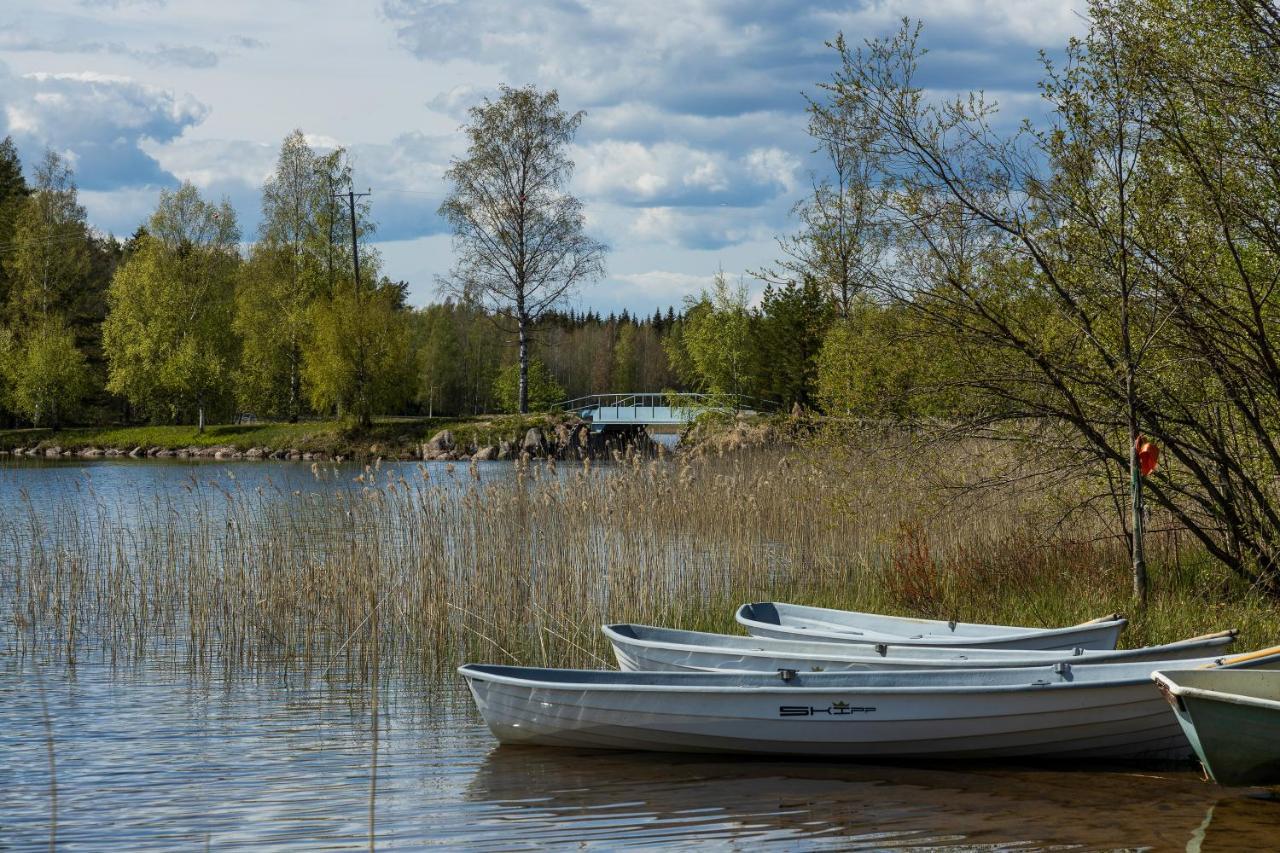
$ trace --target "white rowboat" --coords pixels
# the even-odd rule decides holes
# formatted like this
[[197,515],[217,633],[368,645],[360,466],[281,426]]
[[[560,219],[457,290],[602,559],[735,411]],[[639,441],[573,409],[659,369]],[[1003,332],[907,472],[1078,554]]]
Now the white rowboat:
[[619,666],[623,671],[741,671],[772,672],[781,669],[815,672],[880,670],[1019,667],[1047,665],[1065,660],[1078,664],[1103,664],[1200,658],[1223,652],[1234,641],[1235,631],[1226,631],[1173,643],[1137,649],[1113,651],[1088,651],[1077,647],[1069,651],[938,647],[884,643],[861,645],[734,636],[629,624],[604,625],[602,630],[611,643]]
[[1126,620],[1117,613],[1074,626],[1051,629],[916,619],[771,602],[743,604],[734,616],[752,637],[861,644],[892,643],[912,645],[1041,650],[1114,650]]
[[[1086,759],[1185,758],[1192,754],[1188,741],[1151,680],[1152,663],[1131,663],[1100,666],[1060,664],[1050,667],[925,671],[825,673],[671,673],[562,670],[490,665],[459,667],[490,730],[503,743],[608,749],[936,759],[1038,757]],[[1280,649],[1233,657],[1161,663],[1164,672],[1212,665],[1280,669]]]

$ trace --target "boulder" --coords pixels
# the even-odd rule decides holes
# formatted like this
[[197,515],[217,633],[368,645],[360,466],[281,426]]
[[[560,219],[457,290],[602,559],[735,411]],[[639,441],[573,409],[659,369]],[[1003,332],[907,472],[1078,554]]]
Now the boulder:
[[498,454],[498,449],[491,445],[487,445],[478,449],[471,457],[473,461],[490,461],[496,459]]
[[546,447],[546,440],[541,429],[537,427],[531,427],[526,433],[520,445],[520,451],[534,457],[541,455],[544,451]]
[[501,440],[498,445],[497,458],[503,460],[510,460],[515,458],[516,452],[513,443],[505,440]]
[[135,447],[130,451],[128,452],[128,456],[132,458],[139,458],[145,454],[145,450],[141,446]]
[[422,459],[439,459],[454,451],[456,444],[452,431],[446,429],[438,432],[422,446]]
[[246,451],[244,455],[246,459],[262,459],[267,454],[263,448],[255,447]]
[[61,455],[63,449],[59,446],[51,446],[53,447],[46,448],[44,452],[46,457],[57,457]]
[[177,453],[176,451],[168,449],[158,449],[153,455],[158,458],[169,458],[176,457]]
[[95,458],[104,456],[104,452],[102,449],[95,447],[89,447],[81,450],[79,455],[84,458]]

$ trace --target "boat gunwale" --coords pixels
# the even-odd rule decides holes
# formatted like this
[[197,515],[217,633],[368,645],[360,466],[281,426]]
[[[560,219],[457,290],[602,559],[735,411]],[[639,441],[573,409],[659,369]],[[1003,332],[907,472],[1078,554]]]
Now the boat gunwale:
[[[778,622],[766,622],[743,615],[747,609],[762,604],[791,606],[819,610],[831,610],[827,608],[810,608],[806,605],[792,605],[785,602],[748,602],[739,606],[735,612],[735,622],[745,627],[759,626],[768,630],[789,632],[801,636],[819,638],[823,635],[846,637],[870,643],[878,642],[972,648],[964,642],[987,643],[994,642],[1005,643],[1036,638],[1050,638],[1109,628],[1117,625],[1122,628],[1127,625],[1128,619],[1122,616],[1112,619],[1093,620],[1077,625],[1040,629],[1017,626],[988,626],[996,628],[1015,629],[1007,633],[970,636],[924,633],[920,635],[893,634],[870,630],[811,630]],[[909,621],[932,622],[937,620],[921,620],[908,617],[894,617]],[[860,614],[855,611],[833,611]],[[979,623],[966,623],[977,627]]]
[[[1268,710],[1280,711],[1280,700],[1263,699],[1242,694],[1225,692],[1217,690],[1179,685],[1162,670],[1158,670],[1152,673],[1152,680],[1168,695],[1182,699],[1195,699],[1260,708]],[[1235,667],[1226,667],[1230,670],[1240,670]],[[1179,670],[1169,670],[1174,673]]]
[[[617,631],[620,626],[644,629],[675,630],[635,623],[611,623],[600,626],[602,631],[611,643],[619,642],[644,648],[704,653],[722,653],[755,657],[794,657],[815,661],[843,662],[872,661],[904,664],[922,662],[939,665],[939,669],[961,668],[974,669],[1001,668],[1020,668],[985,666],[1001,659],[1010,660],[1028,652],[1044,657],[1041,663],[1029,662],[1023,666],[1051,666],[1053,652],[1060,651],[1062,661],[1088,665],[1099,657],[1110,655],[1120,658],[1116,662],[1124,662],[1125,652],[1132,658],[1157,650],[1175,650],[1203,646],[1209,648],[1232,643],[1238,634],[1234,629],[1168,643],[1132,649],[1098,650],[1081,649],[1079,654],[1074,650],[1017,649],[970,647],[952,645],[932,646],[907,643],[885,643],[903,654],[891,658],[886,655],[858,654],[859,644],[825,643],[818,639],[808,641],[760,637],[736,637],[705,632],[685,632],[714,637],[721,636],[747,641],[760,640],[805,646],[820,645],[849,647],[850,653],[807,653],[798,648],[793,650],[746,649],[729,646],[702,645],[665,640],[628,636]],[[937,658],[910,656],[920,650],[944,650],[957,653],[966,651],[975,653],[976,667],[965,658]],[[981,657],[994,652],[990,659]]]
[[[597,675],[603,673],[618,675],[636,675],[614,670],[585,670],[518,667],[502,664],[463,664],[456,671],[469,681],[477,680],[528,688],[581,691],[585,689],[610,692],[761,695],[766,694],[803,695],[839,692],[848,694],[927,695],[980,694],[1131,686],[1152,682],[1153,672],[1143,676],[1112,679],[990,685],[948,684],[907,686],[776,685],[747,686],[739,684],[713,685],[679,685],[679,680],[723,676],[727,679],[748,677],[771,678],[769,673],[714,672],[710,673],[688,672],[657,673],[673,679],[676,683],[661,684],[593,682],[589,679],[548,681],[486,671],[483,667],[496,667],[534,671],[554,671],[568,676],[575,674]],[[1212,668],[1253,669],[1268,661],[1280,662],[1280,650],[1268,656],[1236,664],[1229,663],[1229,657],[1206,659],[1188,659],[1186,667],[1175,667],[1172,671]],[[1009,667],[994,669],[970,669],[965,674],[989,672],[1004,677],[1017,670],[1035,670],[1037,675],[1047,673],[1062,676],[1051,665],[1042,667]],[[805,677],[817,679],[847,677],[854,673],[804,673]],[[950,670],[914,670],[911,675],[918,676],[936,672],[948,676],[957,674]],[[1116,665],[1100,664],[1096,666],[1111,668]]]

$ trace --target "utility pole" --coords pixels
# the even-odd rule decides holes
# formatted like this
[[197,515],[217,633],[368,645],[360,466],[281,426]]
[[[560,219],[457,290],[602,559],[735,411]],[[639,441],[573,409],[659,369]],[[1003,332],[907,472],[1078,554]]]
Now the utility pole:
[[356,199],[371,196],[371,190],[361,193],[356,193],[350,189],[345,193],[337,193],[337,197],[344,196],[348,199],[354,270],[354,282],[355,292],[358,298],[360,291],[360,270],[358,248],[358,237],[355,204]]

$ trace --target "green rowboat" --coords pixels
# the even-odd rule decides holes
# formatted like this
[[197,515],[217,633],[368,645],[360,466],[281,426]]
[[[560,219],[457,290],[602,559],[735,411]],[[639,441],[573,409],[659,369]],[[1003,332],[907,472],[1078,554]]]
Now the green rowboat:
[[1187,737],[1208,774],[1221,785],[1280,785],[1280,671],[1213,669],[1198,669],[1173,672],[1155,672],[1152,677],[1172,707]]

